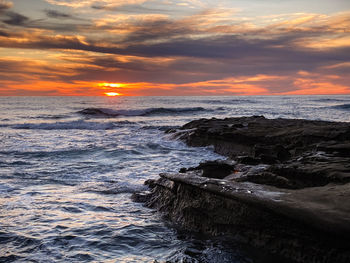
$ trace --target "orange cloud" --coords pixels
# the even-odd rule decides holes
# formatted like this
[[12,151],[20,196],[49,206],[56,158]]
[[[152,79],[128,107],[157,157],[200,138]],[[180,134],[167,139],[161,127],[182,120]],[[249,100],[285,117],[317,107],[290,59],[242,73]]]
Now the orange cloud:
[[299,88],[296,90],[292,91],[281,94],[282,95],[316,95],[314,94],[323,95],[329,95],[346,94],[350,94],[350,87],[344,85],[336,84],[329,82],[306,81],[304,81],[306,80],[297,80],[295,85]]
[[306,38],[305,38],[298,41],[299,45],[304,47],[316,49],[324,49],[339,48],[350,47],[350,36],[335,35],[337,36],[327,37]]
[[[84,96],[101,96],[107,93],[116,93],[129,96],[176,95],[269,95],[273,94],[278,95],[300,95],[323,94],[350,94],[350,86],[333,82],[339,78],[331,75],[320,77],[320,75],[315,73],[299,72],[299,77],[263,75],[233,77],[224,79],[204,81],[181,84],[140,82],[130,83],[114,83],[75,81],[71,83],[54,81],[46,81],[34,80],[23,83],[19,83],[14,81],[3,81],[3,85],[0,89],[0,95],[4,96],[11,95],[37,95]],[[294,80],[294,85],[293,90],[286,92],[277,92],[271,93],[268,87],[287,79]]]
[[267,87],[268,85],[267,81],[274,81],[285,77],[261,75],[257,75],[255,76],[245,76],[234,78],[229,78],[218,80],[213,80],[180,84],[164,84],[143,82],[137,83],[123,83],[121,87],[117,90],[122,92],[125,95],[135,96],[136,95],[234,95],[258,95],[269,94]]
[[45,96],[47,95],[52,96],[99,96],[103,94],[100,90],[95,88],[91,83],[83,82],[78,82],[72,83],[52,81],[46,81],[35,80],[31,81],[28,81],[24,83],[12,81],[4,81],[0,89],[0,96],[30,96],[32,95]]
[[[92,5],[97,1],[95,0],[69,0],[71,1],[63,0],[46,0],[47,2],[51,4],[65,6],[75,8],[88,7]],[[103,4],[112,4],[115,6],[119,6],[127,4],[140,4],[145,2],[148,0],[117,0],[119,1],[111,0],[100,0],[99,2]]]
[[338,81],[343,79],[339,76],[335,75],[324,75],[317,73],[303,72],[299,72],[299,77],[295,77],[294,84],[295,90],[283,93],[289,95],[307,95],[320,94],[324,95],[339,94],[350,94],[350,85],[346,85],[342,83],[338,83]]
[[[90,12],[85,10],[82,14],[83,19],[59,23],[45,20],[26,18],[26,24],[6,25],[0,32],[0,66],[2,70],[0,74],[1,94],[29,94],[31,89],[36,94],[77,95],[101,95],[105,92],[115,92],[127,95],[222,95],[238,94],[243,95],[310,93],[314,92],[331,93],[349,93],[347,74],[350,62],[348,52],[344,49],[350,47],[350,26],[349,11],[331,15],[308,13],[285,14],[261,17],[243,17],[237,9],[223,8],[219,4],[217,8],[197,10],[181,15],[168,12],[146,12],[134,13],[118,11],[118,13],[109,12],[102,16],[102,7],[95,10],[100,16],[89,16],[94,0],[46,0],[53,4],[71,7],[89,7]],[[100,2],[109,7],[128,4],[151,3],[145,0],[121,1],[104,0]],[[185,6],[201,6],[197,0],[182,1]]]

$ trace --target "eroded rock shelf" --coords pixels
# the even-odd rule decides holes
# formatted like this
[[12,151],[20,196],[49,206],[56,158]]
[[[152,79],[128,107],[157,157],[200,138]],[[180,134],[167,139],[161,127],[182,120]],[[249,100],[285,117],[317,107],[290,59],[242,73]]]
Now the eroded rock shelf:
[[259,116],[250,117],[219,119],[202,119],[190,122],[179,129],[167,131],[176,139],[182,140],[191,146],[206,146],[213,145],[216,152],[228,157],[228,161],[212,161],[203,163],[196,167],[181,169],[178,173],[160,175],[160,179],[146,182],[152,190],[143,199],[149,207],[156,208],[166,214],[169,219],[185,229],[209,233],[214,235],[231,234],[238,240],[283,256],[298,262],[350,262],[350,124],[318,121],[282,119],[269,119]]

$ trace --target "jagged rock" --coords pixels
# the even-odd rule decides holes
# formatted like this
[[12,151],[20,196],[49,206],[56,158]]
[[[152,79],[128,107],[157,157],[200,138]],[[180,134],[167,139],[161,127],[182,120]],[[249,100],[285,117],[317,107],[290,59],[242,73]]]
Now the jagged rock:
[[145,199],[147,205],[164,212],[170,220],[189,230],[209,233],[214,235],[230,233],[239,240],[260,247],[298,262],[350,262],[350,124],[318,121],[278,119],[271,120],[260,116],[221,119],[204,119],[193,121],[176,130],[169,131],[174,137],[182,140],[191,146],[214,146],[215,151],[230,158],[227,162],[205,162],[194,168],[183,168],[178,174],[160,174],[161,178],[148,184],[151,190]]

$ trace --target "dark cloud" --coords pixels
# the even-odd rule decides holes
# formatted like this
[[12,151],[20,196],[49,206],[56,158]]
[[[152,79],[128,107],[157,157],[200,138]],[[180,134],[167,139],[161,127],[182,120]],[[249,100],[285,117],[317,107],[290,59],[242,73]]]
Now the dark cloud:
[[[51,30],[57,33],[59,33],[63,32],[70,35],[72,34],[74,35],[80,32],[86,32],[93,31],[93,29],[89,23],[73,22],[68,23],[70,22],[65,23],[59,22],[59,23],[47,21],[46,20],[44,24],[42,21],[31,21],[30,23],[26,25],[27,28],[42,29],[47,30]],[[81,19],[77,19],[75,20],[79,20]]]
[[9,37],[10,36],[7,32],[0,30],[0,36],[5,37]]
[[44,11],[47,17],[57,19],[62,19],[79,20],[85,20],[86,22],[86,19],[80,18],[70,14],[55,10],[49,9],[45,9]]
[[8,2],[0,2],[0,13],[12,7],[12,3]]
[[107,9],[106,8],[106,6],[100,5],[95,5],[95,4],[91,6],[92,9],[103,10]]
[[[39,36],[28,42],[22,43],[15,43],[2,41],[0,45],[4,47],[10,47],[48,49],[62,49],[79,50],[118,55],[127,55],[145,57],[166,57],[215,60],[227,66],[220,69],[221,71],[234,73],[247,71],[264,73],[266,72],[281,71],[306,70],[334,63],[346,62],[350,60],[350,52],[349,48],[325,50],[318,50],[304,49],[290,46],[289,42],[292,37],[283,37],[271,40],[253,39],[246,39],[235,36],[229,36],[212,38],[190,39],[189,38],[177,39],[162,43],[148,44],[138,44],[130,45],[124,48],[99,46],[98,42],[88,41],[90,44],[83,42],[77,37],[49,37]],[[186,62],[182,62],[177,66],[180,68],[186,67]],[[211,70],[216,71],[209,64],[208,66]],[[195,63],[191,63],[195,69]]]
[[19,26],[23,27],[27,29],[38,29],[51,30],[57,33],[60,32],[67,32],[76,34],[82,31],[89,32],[97,29],[91,25],[91,21],[68,14],[54,10],[44,10],[45,14],[50,18],[54,18],[56,20],[38,19],[33,20],[21,14],[11,11],[6,11],[0,14],[0,21],[10,26]]
[[[160,8],[152,5],[150,6],[143,5],[137,4],[131,4],[119,5],[117,6],[111,5],[93,4],[91,7],[92,9],[109,11],[126,13],[147,14],[161,13],[164,14],[171,14],[179,12],[183,12],[185,10],[174,9],[173,6],[171,7],[168,5],[163,6],[163,8]],[[168,8],[164,7],[168,6]]]
[[216,59],[236,59],[238,64],[248,58],[255,58],[258,63],[266,58],[270,58],[271,62],[275,61],[282,62],[283,66],[289,67],[289,64],[298,63],[301,65],[305,63],[307,64],[318,62],[325,62],[329,63],[330,60],[337,61],[346,61],[350,59],[350,53],[346,53],[345,49],[336,49],[319,51],[315,50],[298,48],[290,45],[290,38],[282,37],[271,40],[257,39],[247,39],[235,36],[214,37],[196,39],[184,38],[162,43],[150,44],[131,45],[125,49],[128,53],[138,55],[150,57],[186,57]]
[[68,19],[73,20],[77,20],[76,22],[66,23],[62,23],[61,21],[53,23],[53,22],[46,21],[43,19],[32,20],[25,16],[21,14],[11,11],[2,12],[1,17],[2,17],[1,22],[11,26],[21,26],[27,28],[52,30],[58,32],[72,32],[76,33],[80,31],[88,30],[92,30],[95,28],[92,28],[90,22],[84,19],[68,14],[54,10],[43,10],[48,17],[57,19],[58,20],[64,20]]
[[[84,46],[88,50],[101,51],[112,54],[121,55],[132,55],[139,58],[124,60],[112,55],[103,57],[99,56],[90,60],[89,65],[98,67],[84,67],[77,69],[77,75],[67,78],[71,80],[81,79],[93,81],[101,78],[111,82],[117,80],[127,82],[134,82],[173,83],[181,84],[191,82],[206,81],[212,79],[220,79],[237,76],[265,74],[270,75],[292,75],[302,70],[307,71],[313,71],[332,63],[346,62],[350,60],[350,50],[326,51],[297,50],[289,47],[279,48],[271,48],[271,41],[263,40],[246,40],[234,38],[223,37],[193,40],[184,39],[173,42],[149,45],[134,45],[124,49],[102,48],[94,46]],[[290,82],[283,83],[284,87],[278,87],[280,80],[269,89],[289,91],[292,86]],[[167,58],[174,57],[170,60],[162,60],[162,57]],[[190,47],[189,51],[183,47]],[[284,43],[283,38],[279,43]],[[155,57],[154,61],[149,57]]]
[[19,26],[24,25],[29,21],[29,18],[25,16],[15,12],[9,11],[5,13],[5,15],[7,18],[1,21],[9,25]]
[[62,19],[71,19],[72,17],[72,15],[65,13],[55,10],[46,9],[45,11],[44,9],[45,14],[49,17],[51,18]]
[[148,41],[153,41],[157,39],[167,39],[168,41],[172,38],[177,38],[180,36],[186,36],[190,34],[195,34],[197,30],[190,26],[183,23],[178,23],[175,21],[164,19],[157,19],[159,20],[152,21],[135,23],[133,26],[134,30],[122,41],[128,43],[133,43],[137,42],[140,43]]

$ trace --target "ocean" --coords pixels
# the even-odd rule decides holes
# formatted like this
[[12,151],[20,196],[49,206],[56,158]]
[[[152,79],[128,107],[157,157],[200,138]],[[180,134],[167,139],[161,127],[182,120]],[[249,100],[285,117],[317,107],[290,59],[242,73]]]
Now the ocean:
[[260,251],[237,243],[229,237],[209,237],[194,233],[183,232],[165,219],[157,212],[131,200],[132,193],[148,189],[143,184],[144,180],[157,178],[159,173],[177,171],[182,167],[196,166],[204,160],[226,159],[214,153],[212,148],[192,148],[179,141],[174,140],[164,132],[168,129],[177,127],[195,119],[204,118],[218,118],[260,115],[270,118],[301,118],[305,119],[350,122],[350,96],[285,96],[221,97],[120,97],[0,97],[0,262],[210,262],[253,263],[274,262],[275,258]]

